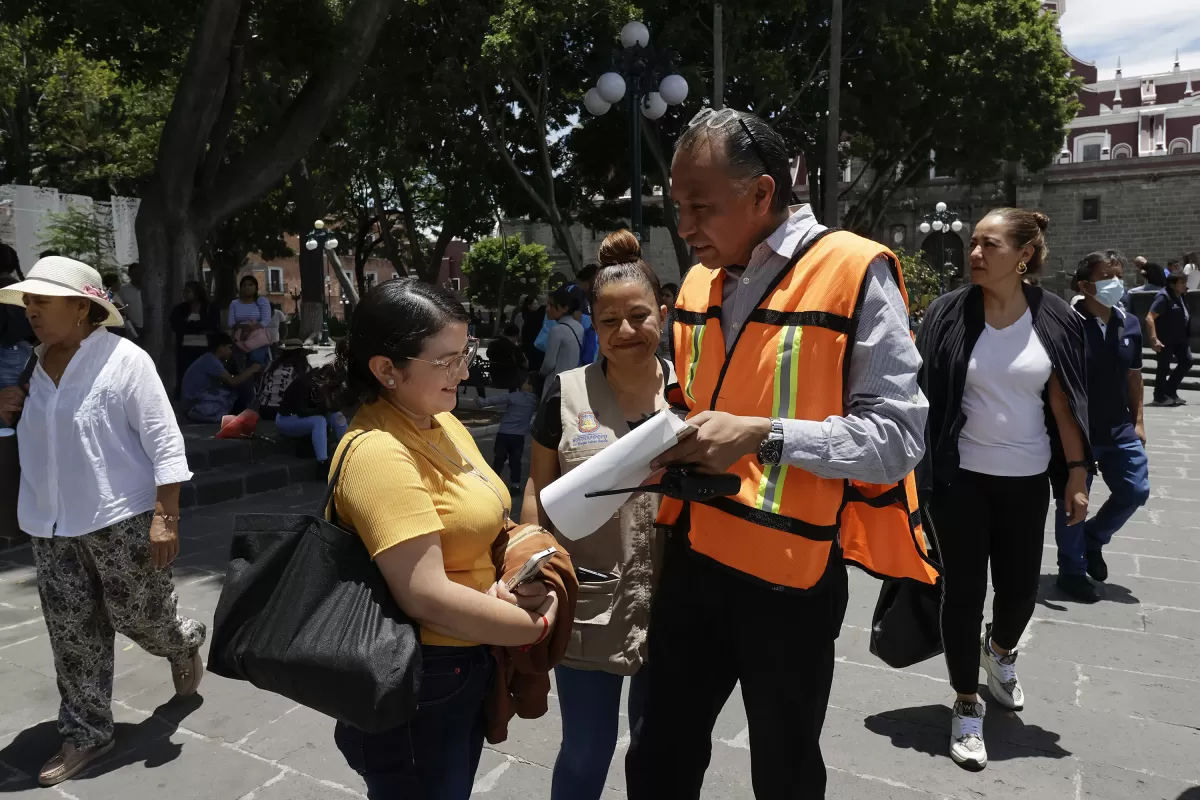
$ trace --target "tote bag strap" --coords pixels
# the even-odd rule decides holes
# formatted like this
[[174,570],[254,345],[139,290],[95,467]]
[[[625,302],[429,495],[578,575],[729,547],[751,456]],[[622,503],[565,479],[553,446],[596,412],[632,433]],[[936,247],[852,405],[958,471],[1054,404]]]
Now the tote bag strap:
[[329,480],[321,509],[322,513],[329,511],[329,521],[335,526],[340,527],[334,499],[334,494],[346,459],[355,442],[371,432],[365,431],[358,434],[348,442],[343,449],[333,473]]

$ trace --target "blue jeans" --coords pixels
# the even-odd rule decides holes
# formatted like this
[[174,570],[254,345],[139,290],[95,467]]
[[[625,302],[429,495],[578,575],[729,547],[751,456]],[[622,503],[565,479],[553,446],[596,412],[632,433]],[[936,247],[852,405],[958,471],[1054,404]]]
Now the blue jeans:
[[469,800],[482,749],[486,726],[484,706],[495,663],[487,647],[441,647],[424,645],[422,649],[422,669],[418,710],[407,724],[383,733],[371,734],[338,722],[335,728],[335,742],[349,765],[365,779],[369,800]]
[[27,342],[20,342],[12,346],[0,347],[0,389],[16,385],[32,354],[32,346]]
[[[551,800],[600,800],[617,741],[620,701],[624,680],[622,676],[599,671],[588,671],[559,666],[554,670],[562,720],[562,741],[553,772]],[[631,731],[641,718],[644,705],[646,667],[631,678],[628,702],[629,727]]]
[[248,362],[260,364],[264,369],[270,364],[271,358],[271,349],[269,345],[250,350],[246,355]]
[[292,415],[278,415],[275,420],[278,431],[283,435],[296,438],[311,436],[312,445],[318,461],[326,461],[329,457],[328,427],[332,427],[334,434],[333,443],[335,447],[345,433],[348,427],[347,421],[341,411],[330,414],[300,417]]
[[[1056,529],[1059,572],[1066,575],[1085,575],[1087,565],[1086,552],[1100,550],[1110,542],[1112,537],[1149,498],[1148,459],[1144,448],[1140,440],[1113,445],[1094,445],[1093,450],[1101,475],[1112,493],[1096,514],[1084,522],[1067,527],[1061,499],[1057,498]],[[1092,479],[1089,475],[1088,484],[1090,490]]]

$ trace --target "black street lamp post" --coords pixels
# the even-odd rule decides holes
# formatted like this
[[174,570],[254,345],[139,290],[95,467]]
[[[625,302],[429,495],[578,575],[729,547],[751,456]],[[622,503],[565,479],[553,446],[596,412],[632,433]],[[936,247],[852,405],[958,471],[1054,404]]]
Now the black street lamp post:
[[325,261],[327,254],[333,252],[339,243],[334,233],[326,229],[324,220],[317,220],[312,231],[307,234],[304,245],[306,253],[301,254],[302,260],[315,259],[320,270],[320,276],[322,295],[322,316],[321,333],[319,344],[327,347],[331,342],[329,331],[329,292]]
[[938,270],[939,284],[939,294],[944,293],[947,270],[946,249],[946,241],[945,236],[951,232],[957,233],[962,230],[963,224],[959,219],[958,214],[948,210],[946,202],[937,202],[934,213],[925,215],[924,220],[917,228],[922,234],[927,234],[933,231],[939,233],[940,255]]
[[649,120],[657,120],[665,114],[669,106],[681,104],[687,98],[688,88],[686,80],[674,72],[674,54],[659,53],[649,47],[649,31],[643,23],[632,20],[622,28],[620,35],[622,49],[614,55],[614,70],[601,75],[596,86],[587,92],[584,99],[585,108],[595,116],[603,115],[615,104],[626,98],[629,121],[631,229],[640,241],[645,241],[642,214],[642,146],[638,110]]

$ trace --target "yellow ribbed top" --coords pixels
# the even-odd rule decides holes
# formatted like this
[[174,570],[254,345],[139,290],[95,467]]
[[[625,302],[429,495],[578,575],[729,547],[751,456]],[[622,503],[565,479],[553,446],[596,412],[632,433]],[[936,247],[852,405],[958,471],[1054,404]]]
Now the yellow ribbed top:
[[[382,399],[363,406],[356,415],[330,463],[337,464],[345,447],[350,446],[334,496],[340,523],[360,536],[373,558],[390,547],[424,535],[439,534],[446,573],[450,580],[484,593],[496,580],[490,549],[512,507],[508,489],[487,464],[467,429],[450,413],[435,415],[432,429],[420,431],[409,418]],[[466,647],[473,644],[422,630],[423,644]],[[358,431],[384,431],[388,435]],[[472,466],[482,477],[471,475]]]

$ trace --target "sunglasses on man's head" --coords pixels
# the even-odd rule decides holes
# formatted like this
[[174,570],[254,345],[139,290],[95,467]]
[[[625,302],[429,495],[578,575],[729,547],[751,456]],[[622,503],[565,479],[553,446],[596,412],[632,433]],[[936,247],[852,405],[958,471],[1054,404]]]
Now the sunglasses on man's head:
[[746,123],[742,113],[733,108],[716,109],[706,107],[696,114],[688,124],[689,129],[702,125],[710,129],[720,128],[735,119],[748,137],[753,148],[764,168],[764,174],[770,174],[769,163],[750,127]]

